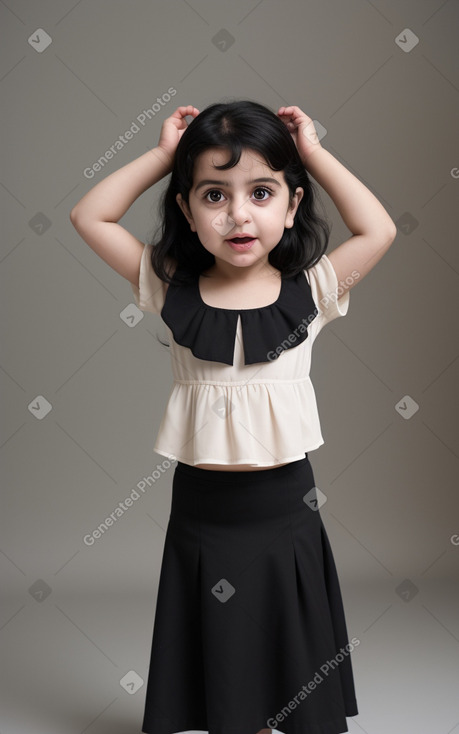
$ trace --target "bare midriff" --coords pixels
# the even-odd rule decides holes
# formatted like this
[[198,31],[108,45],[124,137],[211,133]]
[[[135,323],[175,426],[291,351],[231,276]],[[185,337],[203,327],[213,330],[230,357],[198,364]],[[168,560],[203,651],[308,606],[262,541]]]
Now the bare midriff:
[[290,462],[286,462],[284,463],[267,466],[255,466],[240,464],[242,465],[232,465],[210,464],[195,464],[196,468],[200,468],[209,470],[226,471],[254,471],[271,469],[285,465]]

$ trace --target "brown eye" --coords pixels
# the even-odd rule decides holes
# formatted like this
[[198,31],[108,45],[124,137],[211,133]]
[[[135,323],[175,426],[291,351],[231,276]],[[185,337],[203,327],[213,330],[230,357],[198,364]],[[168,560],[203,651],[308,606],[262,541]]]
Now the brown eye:
[[[207,197],[214,196],[220,197],[223,193],[218,190],[214,189],[206,192],[203,196],[204,199],[210,203],[220,203],[223,199],[210,199]],[[263,194],[269,194],[270,197],[273,194],[273,192],[271,189],[264,187],[257,187],[253,192],[260,192]],[[256,197],[256,200],[261,202],[266,201],[269,197],[265,197],[261,198]]]
[[[217,194],[219,197],[221,194],[222,193],[217,190],[211,190],[204,195],[204,198],[208,199],[207,198],[207,197],[213,194]],[[214,203],[219,203],[219,200],[214,200],[213,199]]]
[[[258,187],[260,188],[255,189],[255,191],[266,193],[271,193],[270,190],[267,189],[263,187]],[[266,200],[264,199],[257,199],[260,201]]]

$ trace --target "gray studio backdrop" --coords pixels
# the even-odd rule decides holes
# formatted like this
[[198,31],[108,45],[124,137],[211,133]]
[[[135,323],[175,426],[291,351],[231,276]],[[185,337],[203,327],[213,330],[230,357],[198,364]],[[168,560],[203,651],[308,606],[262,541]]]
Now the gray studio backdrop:
[[[169,1],[7,0],[0,4],[2,35],[1,102],[2,137],[1,194],[2,391],[1,456],[2,463],[0,656],[2,669],[0,731],[4,734],[122,734],[140,732],[161,558],[170,506],[173,467],[151,450],[172,384],[169,351],[154,338],[166,336],[160,317],[148,313],[133,327],[122,313],[133,301],[130,284],[107,266],[81,239],[68,220],[71,208],[96,182],[157,144],[162,123],[179,105],[191,104],[201,109],[216,101],[252,99],[272,107],[296,104],[327,130],[321,143],[374,192],[398,226],[397,238],[386,256],[351,293],[349,314],[326,327],[315,344],[312,370],[325,444],[309,456],[318,486],[328,499],[321,510],[338,566],[350,637],[361,640],[353,659],[360,716],[349,720],[350,732],[440,734],[459,730],[459,706],[456,701],[459,662],[458,563],[459,556],[457,384],[459,379],[457,334],[459,251],[457,234],[459,193],[458,0],[351,0]],[[163,180],[139,198],[120,222],[144,243],[153,235]],[[84,539],[139,487],[145,489],[104,534],[90,544]],[[350,236],[330,198],[321,189],[323,204],[333,225],[330,251]],[[115,153],[97,171],[96,161],[121,140]]]

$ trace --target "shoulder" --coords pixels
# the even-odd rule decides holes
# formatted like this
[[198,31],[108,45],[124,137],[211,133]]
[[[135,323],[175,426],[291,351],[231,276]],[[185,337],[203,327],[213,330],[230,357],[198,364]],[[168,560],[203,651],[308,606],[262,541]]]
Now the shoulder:
[[310,286],[312,295],[319,311],[320,322],[324,325],[338,317],[347,315],[350,299],[349,288],[343,288],[338,281],[337,275],[331,261],[327,255],[323,254],[317,262],[311,267],[304,270],[307,279]]
[[[168,275],[172,278],[177,268],[177,263],[175,259],[169,256],[165,256],[164,261],[164,266],[166,271]],[[152,253],[155,246],[151,243],[144,244],[144,252],[147,259],[150,265],[151,272],[153,277],[158,277],[153,267],[152,258]],[[166,289],[169,285],[169,283],[162,281],[163,284]]]
[[[153,313],[160,313],[165,301],[166,294],[168,289],[169,283],[158,276],[153,266],[152,251],[154,246],[148,242],[144,247],[141,257],[139,273],[137,283],[131,282],[135,303],[140,310],[149,311]],[[175,261],[171,258],[165,258],[164,267],[167,274],[172,278],[175,271]]]

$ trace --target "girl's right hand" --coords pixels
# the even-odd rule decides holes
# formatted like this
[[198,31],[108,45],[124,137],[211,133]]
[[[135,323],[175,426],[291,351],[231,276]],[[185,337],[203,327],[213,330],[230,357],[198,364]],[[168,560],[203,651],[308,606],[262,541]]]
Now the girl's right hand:
[[178,107],[171,116],[164,120],[161,131],[158,147],[165,151],[168,157],[173,160],[178,143],[185,130],[188,126],[185,116],[191,116],[195,117],[199,114],[199,110],[191,105]]

